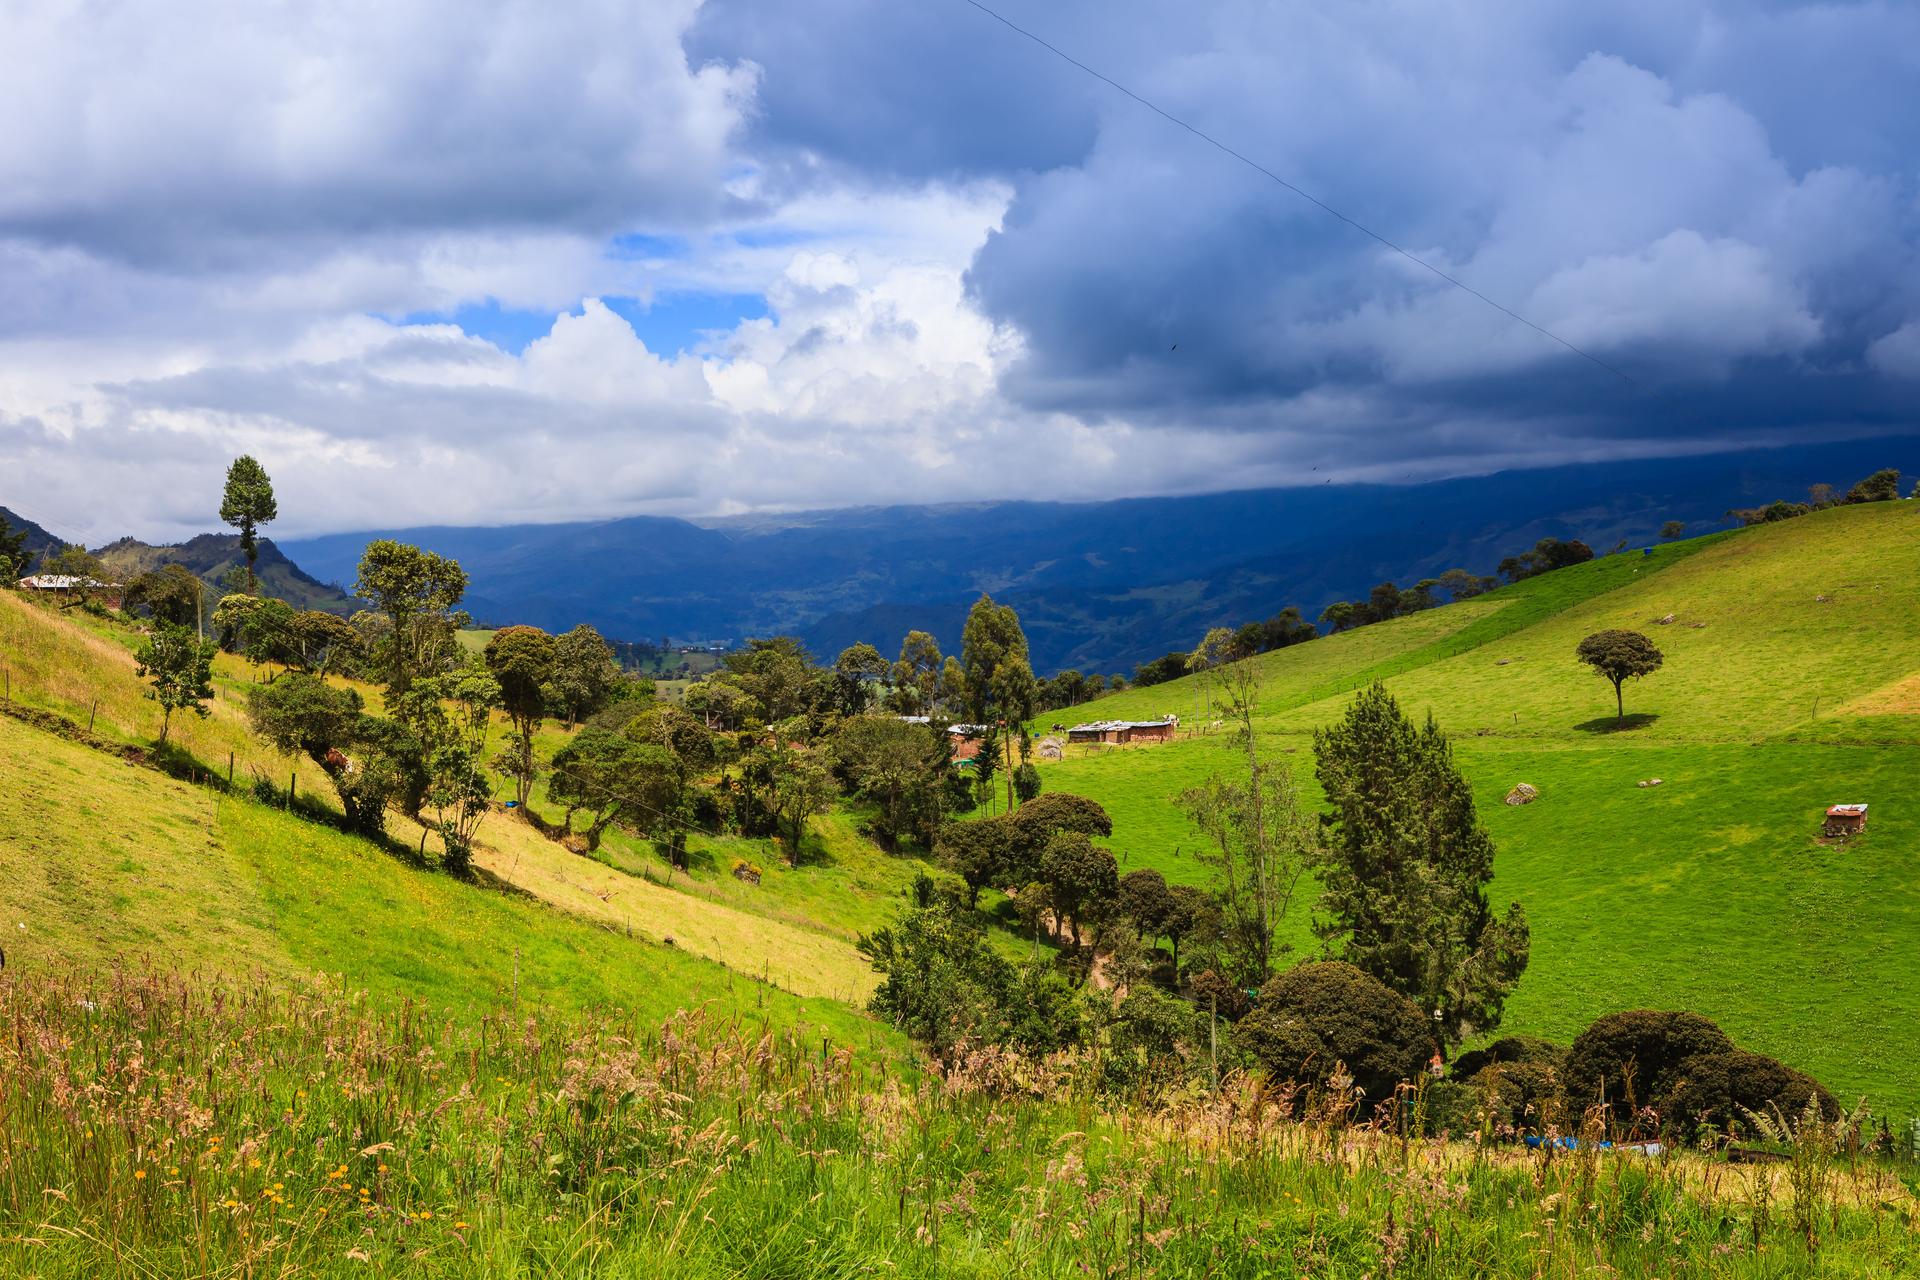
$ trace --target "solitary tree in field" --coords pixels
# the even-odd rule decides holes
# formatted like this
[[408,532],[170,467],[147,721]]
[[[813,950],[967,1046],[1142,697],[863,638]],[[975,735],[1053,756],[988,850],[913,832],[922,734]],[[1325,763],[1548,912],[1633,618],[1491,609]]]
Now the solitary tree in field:
[[1670,540],[1677,539],[1683,536],[1686,528],[1686,522],[1678,520],[1668,520],[1661,526],[1660,535],[1663,539]]
[[430,826],[443,838],[443,867],[462,876],[470,870],[475,833],[490,805],[491,795],[481,766],[491,711],[500,704],[500,685],[477,659],[456,670],[415,681],[396,709],[398,719],[418,741],[416,749],[425,777],[420,809],[431,817]]
[[263,467],[250,455],[242,455],[229,466],[219,515],[222,521],[239,530],[241,547],[247,561],[248,595],[258,594],[255,572],[258,552],[256,526],[272,522],[277,516],[277,506],[271,482]]
[[1611,682],[1616,690],[1617,719],[1624,720],[1622,685],[1626,679],[1646,676],[1660,668],[1663,662],[1663,655],[1644,634],[1624,629],[1611,629],[1592,634],[1581,641],[1577,649],[1577,657]]
[[205,703],[212,697],[211,670],[215,647],[212,643],[200,640],[191,628],[162,622],[136,653],[137,673],[151,684],[146,696],[160,704],[163,710],[163,726],[158,742],[164,747],[169,735],[171,716],[176,709],[190,709],[202,717],[209,715]]
[[358,691],[332,687],[317,675],[298,671],[280,680],[255,686],[248,693],[248,716],[255,730],[283,751],[303,753],[321,769],[336,790],[349,825],[359,833],[378,838],[384,834],[386,803],[403,783],[400,763],[381,747],[392,727],[367,715]]
[[662,839],[671,837],[663,828],[677,799],[675,788],[678,765],[666,748],[589,725],[555,754],[548,793],[551,800],[566,807],[562,826],[571,834],[575,815],[584,812],[588,820],[583,833],[588,852],[596,850],[607,827],[623,820],[645,830],[663,832]]

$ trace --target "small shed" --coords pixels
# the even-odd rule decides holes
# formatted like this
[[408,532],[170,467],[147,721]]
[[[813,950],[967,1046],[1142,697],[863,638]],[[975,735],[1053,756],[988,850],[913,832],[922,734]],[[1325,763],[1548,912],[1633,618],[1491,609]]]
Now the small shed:
[[1150,721],[1109,720],[1089,722],[1072,726],[1068,731],[1069,742],[1120,744],[1136,742],[1163,742],[1171,739],[1178,722],[1177,717],[1170,715],[1158,720]]
[[1868,807],[1866,803],[1832,805],[1826,810],[1822,833],[1833,838],[1858,834],[1865,831]]

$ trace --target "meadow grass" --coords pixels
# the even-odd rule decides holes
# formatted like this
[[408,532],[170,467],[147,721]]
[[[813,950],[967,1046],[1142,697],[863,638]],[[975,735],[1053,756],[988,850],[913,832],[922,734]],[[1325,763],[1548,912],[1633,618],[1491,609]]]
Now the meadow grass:
[[[63,610],[14,591],[0,590],[0,667],[14,703],[59,714],[109,741],[150,748],[160,735],[162,714],[136,675],[134,653],[140,639],[132,629],[94,617],[79,609]],[[253,735],[246,721],[244,692],[252,677],[244,662],[224,653],[215,662],[215,695],[204,718],[185,711],[173,714],[168,744],[173,751],[198,762],[200,772],[225,776],[231,756],[237,782],[244,784],[257,775],[285,783],[303,765]]]
[[[1357,685],[1381,677],[1411,715],[1431,713],[1450,734],[1498,852],[1493,897],[1523,903],[1533,930],[1531,960],[1500,1029],[1567,1040],[1600,1014],[1627,1007],[1687,1007],[1717,1020],[1742,1044],[1811,1071],[1845,1098],[1861,1094],[1893,1116],[1920,1111],[1920,1045],[1910,1033],[1906,996],[1920,981],[1920,905],[1910,892],[1920,821],[1906,804],[1920,775],[1920,715],[1896,710],[1920,667],[1919,512],[1906,502],[1841,508],[1772,526],[1717,535],[1543,575],[1475,600],[1255,658],[1264,680],[1257,722],[1264,753],[1291,766],[1304,803],[1319,807],[1310,732],[1339,716]],[[1047,788],[1084,793],[1109,808],[1121,867],[1150,866],[1177,880],[1205,884],[1210,872],[1193,857],[1201,839],[1177,805],[1181,791],[1237,764],[1226,733],[1212,732],[1161,745],[1069,753],[1042,768]],[[1668,653],[1663,670],[1628,687],[1627,709],[1659,717],[1613,733],[1611,689],[1571,657],[1579,637],[1607,625],[1643,629]],[[1147,695],[1176,706],[1202,684],[1194,677],[1074,708],[1074,718],[1145,712]],[[1873,804],[1868,834],[1835,847],[1816,841],[1823,808],[1847,800]],[[1299,955],[1316,951],[1309,880],[1282,932]],[[1505,806],[1501,799],[1522,780],[1541,790],[1533,805]],[[1344,643],[1372,631],[1387,633],[1369,648]],[[1467,609],[1463,627],[1426,620]]]
[[[839,1000],[806,998],[647,936],[517,891],[467,884],[366,842],[239,795],[222,796],[0,717],[0,904],[9,968],[41,969],[59,963],[137,962],[233,975],[257,972],[290,977],[324,973],[384,998],[412,997],[437,1009],[472,1011],[512,998],[562,1011],[619,1005],[651,1017],[706,1004],[728,1011],[765,1010],[782,1022],[826,1025],[873,1043],[898,1045],[898,1039]],[[805,996],[826,993],[813,983],[795,982]],[[676,907],[686,899],[660,891]]]
[[1417,1103],[1377,1126],[1324,1099],[1295,1121],[1294,1099],[1242,1080],[1156,1108],[1110,1113],[1048,1074],[1015,1096],[988,1088],[986,1064],[942,1079],[904,1080],[856,1047],[737,1015],[569,1017],[520,1009],[453,1018],[350,996],[327,984],[207,984],[168,974],[8,973],[0,981],[0,1273],[55,1280],[288,1275],[807,1277],[1315,1276],[1320,1277],[1765,1277],[1901,1275],[1920,1265],[1914,1195],[1888,1168],[1862,1160],[1820,1166],[1799,1183],[1776,1165],[1737,1170],[1689,1156],[1535,1155],[1501,1145],[1420,1137]]

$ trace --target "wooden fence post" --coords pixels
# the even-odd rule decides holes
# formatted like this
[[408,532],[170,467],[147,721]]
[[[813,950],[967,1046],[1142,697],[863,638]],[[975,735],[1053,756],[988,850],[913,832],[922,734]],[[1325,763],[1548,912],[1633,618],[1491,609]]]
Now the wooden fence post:
[[297,780],[297,772],[290,772],[290,779],[286,810],[290,812],[295,795]]
[[230,750],[229,757],[229,769],[227,777],[228,788],[231,790],[233,784],[234,766],[234,753]]
[[93,732],[98,703],[96,698],[91,703],[87,732],[91,735]]

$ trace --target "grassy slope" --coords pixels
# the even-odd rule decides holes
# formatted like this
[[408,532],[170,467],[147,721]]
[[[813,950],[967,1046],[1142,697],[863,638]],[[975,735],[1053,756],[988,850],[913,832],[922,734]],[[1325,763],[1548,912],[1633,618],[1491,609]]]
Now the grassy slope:
[[[1350,689],[1378,674],[1416,715],[1429,710],[1450,730],[1499,850],[1495,896],[1524,903],[1535,933],[1531,966],[1509,1008],[1505,1029],[1568,1037],[1599,1013],[1621,1007],[1688,1006],[1714,1017],[1742,1042],[1811,1070],[1843,1092],[1865,1092],[1896,1113],[1920,1109],[1920,1055],[1901,1010],[1905,994],[1920,984],[1920,908],[1908,890],[1920,826],[1901,804],[1920,772],[1920,717],[1888,713],[1920,666],[1920,596],[1910,587],[1920,569],[1920,509],[1904,503],[1849,508],[1566,570],[1457,606],[1264,656],[1261,726],[1268,751],[1289,753],[1306,800],[1317,804],[1309,731],[1339,715]],[[1179,879],[1202,880],[1193,831],[1174,805],[1179,790],[1229,762],[1223,738],[1202,736],[1159,747],[1080,754],[1048,767],[1048,788],[1090,794],[1112,809],[1123,865],[1152,865]],[[1628,710],[1658,717],[1624,733],[1595,731],[1611,710],[1611,689],[1571,658],[1579,637],[1607,625],[1644,629],[1668,654],[1665,670],[1628,688]],[[1193,705],[1197,681],[1189,679],[1075,708],[1074,719]],[[1875,804],[1869,836],[1840,850],[1813,840],[1824,805],[1857,798]],[[1499,803],[1523,779],[1541,788],[1542,799],[1524,808]],[[1311,946],[1305,899],[1290,924],[1295,942]],[[1462,627],[1436,620],[1459,609],[1474,616]]]
[[[127,744],[149,745],[157,738],[161,724],[161,709],[145,696],[135,672],[134,649],[138,639],[130,631],[110,626],[78,610],[64,611],[22,597],[18,592],[0,591],[0,670],[6,671],[14,701],[45,709],[86,724],[91,716],[98,735]],[[176,712],[171,723],[170,744],[200,760],[211,771],[225,772],[230,752],[234,756],[237,779],[246,779],[251,769],[283,782],[300,765],[254,737],[245,723],[243,690],[249,678],[244,663],[223,654],[216,664],[216,694],[206,718]]]
[[569,1011],[616,1004],[650,1018],[709,1001],[724,1013],[765,1011],[781,1023],[816,1023],[848,1041],[892,1043],[890,1033],[835,1001],[800,999],[742,978],[722,966],[588,923],[526,897],[464,884],[436,872],[412,868],[367,844],[246,800],[217,796],[0,717],[0,860],[0,911],[10,963],[38,966],[65,959],[104,965],[118,959],[234,973],[333,974],[376,994],[420,998],[435,1007],[469,1011],[494,1007],[518,988],[521,1001]]

